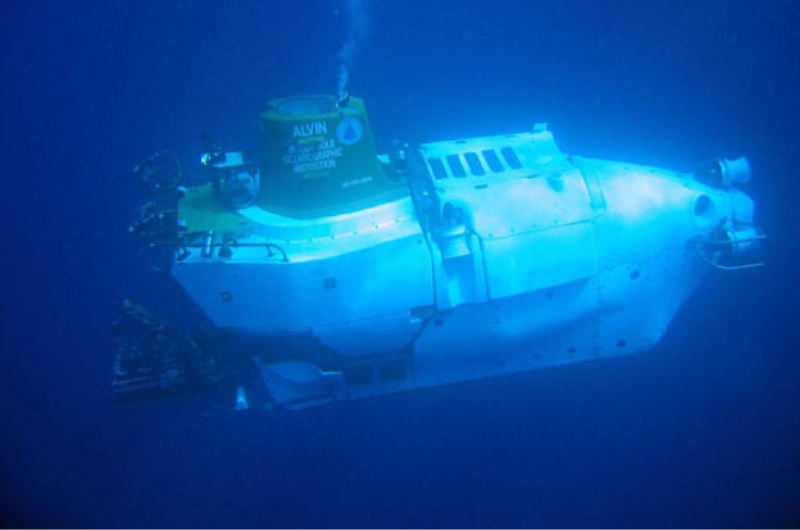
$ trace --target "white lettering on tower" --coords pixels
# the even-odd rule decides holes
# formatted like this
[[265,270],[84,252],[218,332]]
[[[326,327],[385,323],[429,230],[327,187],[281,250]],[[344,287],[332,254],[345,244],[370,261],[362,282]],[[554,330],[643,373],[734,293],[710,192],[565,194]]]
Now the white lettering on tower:
[[327,134],[327,121],[316,121],[318,122],[313,122],[294,125],[293,130],[293,138],[304,138],[312,136],[323,135]]

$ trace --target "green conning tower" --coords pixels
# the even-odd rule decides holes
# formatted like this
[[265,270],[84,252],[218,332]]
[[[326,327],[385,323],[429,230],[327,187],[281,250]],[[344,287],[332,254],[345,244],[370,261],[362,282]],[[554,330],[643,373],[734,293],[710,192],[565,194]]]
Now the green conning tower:
[[298,96],[273,100],[265,106],[261,113],[260,162],[260,189],[257,202],[261,208],[286,216],[300,218],[312,218],[336,215],[371,207],[399,198],[408,192],[404,182],[391,179],[379,160],[363,100],[353,97],[342,101],[333,96]]

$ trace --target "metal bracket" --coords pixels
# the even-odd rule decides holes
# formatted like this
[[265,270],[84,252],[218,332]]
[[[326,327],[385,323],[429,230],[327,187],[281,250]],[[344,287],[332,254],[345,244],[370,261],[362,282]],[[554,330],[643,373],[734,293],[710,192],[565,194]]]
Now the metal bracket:
[[765,264],[761,256],[761,242],[769,238],[755,224],[739,222],[723,222],[711,235],[708,239],[697,238],[690,243],[696,251],[699,258],[710,266],[720,270],[731,271],[749,269],[764,266]]

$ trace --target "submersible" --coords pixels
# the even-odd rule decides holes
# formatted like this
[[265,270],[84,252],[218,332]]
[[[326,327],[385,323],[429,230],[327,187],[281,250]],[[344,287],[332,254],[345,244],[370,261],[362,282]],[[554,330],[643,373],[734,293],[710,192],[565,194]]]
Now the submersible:
[[[210,322],[201,338],[191,336],[130,304],[128,308],[142,332],[119,341],[114,384],[119,402],[128,403],[211,388],[232,408],[300,407],[629,354],[653,347],[702,277],[712,269],[735,270],[762,265],[760,247],[763,234],[753,222],[753,201],[739,188],[751,179],[747,159],[714,160],[684,172],[562,154],[545,123],[520,133],[409,145],[394,142],[386,155],[377,152],[363,101],[355,97],[303,96],[276,100],[263,107],[259,145],[251,151],[226,151],[211,144],[201,160],[208,171],[208,183],[182,188],[166,154],[157,154],[136,169],[153,196],[130,231],[151,247],[170,249],[172,276]],[[154,341],[152,327],[162,331]]]

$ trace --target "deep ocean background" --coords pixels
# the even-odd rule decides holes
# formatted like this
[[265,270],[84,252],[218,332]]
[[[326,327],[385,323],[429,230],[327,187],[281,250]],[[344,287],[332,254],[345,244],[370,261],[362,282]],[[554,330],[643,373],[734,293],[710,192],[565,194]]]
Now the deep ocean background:
[[355,53],[351,90],[366,100],[375,135],[384,146],[393,138],[422,141],[521,131],[547,119],[565,152],[681,168],[714,156],[747,154],[752,160],[757,217],[771,237],[763,270],[709,276],[678,316],[658,348],[639,355],[297,412],[204,415],[203,408],[184,405],[117,413],[112,409],[109,381],[113,355],[108,329],[117,297],[131,294],[158,312],[175,312],[172,293],[125,231],[144,197],[129,172],[138,161],[161,148],[177,151],[190,174],[199,173],[200,133],[207,132],[231,149],[256,143],[259,107],[274,96],[335,91],[337,54],[348,26],[338,0],[5,1],[0,9],[0,150],[2,164],[2,345],[0,349],[0,522],[12,526],[270,526],[293,527],[788,526],[800,524],[800,397],[798,200],[800,156],[800,3],[795,0],[550,0],[374,1],[368,9],[372,32]]

